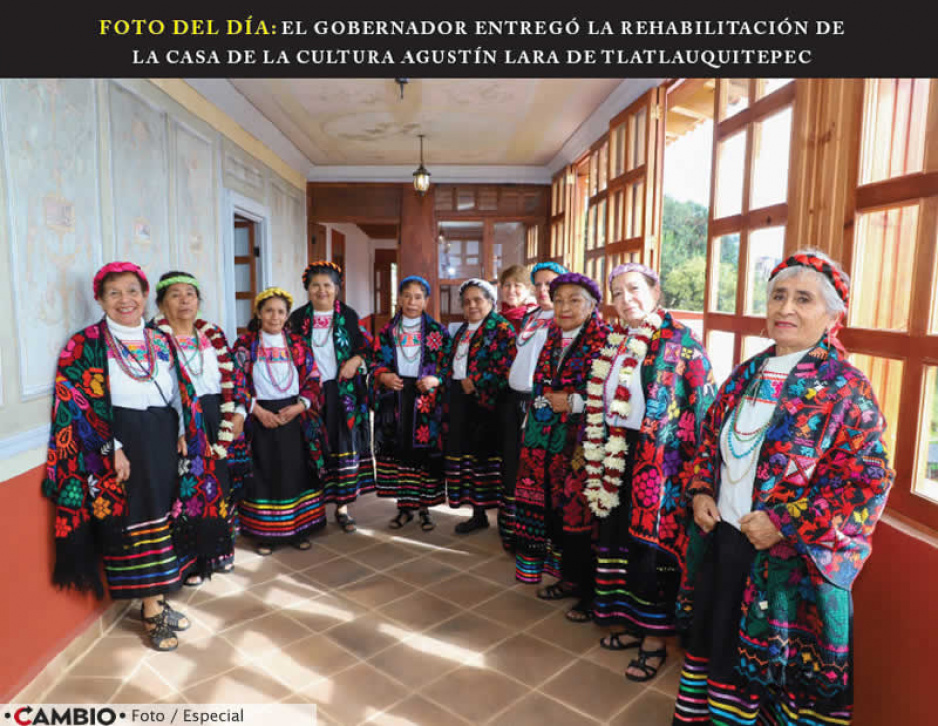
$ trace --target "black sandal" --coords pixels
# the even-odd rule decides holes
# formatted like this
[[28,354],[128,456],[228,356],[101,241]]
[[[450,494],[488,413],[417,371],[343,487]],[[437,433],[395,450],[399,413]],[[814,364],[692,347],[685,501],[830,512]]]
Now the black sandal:
[[422,531],[428,532],[434,530],[436,525],[432,520],[428,511],[419,511],[419,517],[421,521],[420,527]]
[[[639,647],[638,658],[631,661],[628,667],[640,669],[644,674],[644,676],[638,676],[625,672],[626,678],[635,682],[645,682],[654,678],[667,659],[667,651],[665,647],[654,651],[647,651]],[[656,666],[649,666],[646,661],[650,658],[661,658],[660,663]]]
[[166,623],[171,630],[176,631],[183,631],[188,630],[191,626],[191,621],[187,622],[184,626],[181,621],[189,619],[183,613],[172,608],[165,599],[159,601],[166,619]]
[[337,511],[335,518],[336,521],[345,533],[352,533],[356,531],[355,521],[351,516],[346,513],[338,513]]
[[[150,617],[145,617],[143,604],[141,604],[141,619],[145,625],[145,631],[151,642],[152,647],[157,651],[166,652],[175,650],[178,646],[178,639],[173,630],[168,626],[167,619],[166,610],[162,609],[158,614]],[[171,645],[164,645],[168,641],[176,641]],[[153,625],[153,628],[148,628],[147,625]]]
[[585,623],[593,621],[592,601],[580,600],[565,614],[566,619],[575,623]]
[[259,556],[266,557],[272,555],[273,551],[273,547],[269,545],[263,544],[257,544],[256,547],[256,551]]
[[[610,634],[600,639],[599,643],[602,648],[613,651],[620,651],[640,647],[643,638],[627,631],[627,629],[619,632]],[[620,636],[628,636],[636,639],[629,642],[623,642]]]
[[413,513],[409,510],[403,509],[399,509],[397,515],[389,522],[389,528],[394,529],[401,529],[406,524],[413,520]]
[[573,597],[580,597],[579,588],[561,581],[553,584],[541,589],[537,591],[537,598],[545,600],[558,600]]
[[196,574],[192,574],[185,579],[183,584],[188,587],[197,587],[203,584],[204,580],[200,575]]
[[306,539],[291,543],[293,547],[299,550],[304,551],[311,549],[312,545],[308,539]]

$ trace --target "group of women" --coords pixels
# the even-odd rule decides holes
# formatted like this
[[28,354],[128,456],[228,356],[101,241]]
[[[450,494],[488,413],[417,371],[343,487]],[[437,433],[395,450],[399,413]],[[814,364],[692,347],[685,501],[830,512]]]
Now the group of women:
[[45,492],[55,503],[56,583],[103,591],[98,572],[101,558],[112,598],[141,598],[141,615],[155,649],[172,650],[189,621],[166,601],[165,594],[231,568],[235,533],[252,536],[261,555],[284,543],[307,550],[311,533],[326,524],[325,504],[334,503],[336,521],[346,532],[355,530],[347,505],[371,489],[398,502],[390,527],[399,530],[418,516],[421,530],[434,529],[430,507],[471,505],[472,515],[455,526],[460,535],[490,526],[486,510],[497,509],[498,532],[522,582],[539,583],[546,572],[557,581],[536,591],[541,599],[574,598],[568,620],[614,626],[599,643],[610,650],[636,650],[625,677],[641,682],[653,678],[667,659],[666,637],[681,632],[686,649],[674,724],[849,724],[852,702],[851,585],[870,551],[870,539],[893,478],[883,444],[884,419],[866,377],[847,361],[837,334],[849,300],[849,278],[824,254],[804,250],[779,263],[768,280],[766,328],[775,345],[736,368],[717,392],[707,352],[691,331],[661,307],[658,274],[637,262],[617,266],[606,280],[618,321],[603,320],[599,284],[550,261],[502,274],[500,312],[494,285],[473,277],[458,288],[465,322],[452,335],[426,312],[432,286],[417,275],[400,281],[397,315],[371,340],[354,311],[338,299],[342,271],[330,261],[311,264],[302,277],[310,302],[293,312],[290,293],[271,287],[257,296],[250,328],[230,349],[221,330],[199,316],[199,281],[183,272],[166,273],[157,285],[158,318],[144,324],[149,282],[136,264],[111,262],[95,275],[94,291],[105,317],[71,338],[59,357]]

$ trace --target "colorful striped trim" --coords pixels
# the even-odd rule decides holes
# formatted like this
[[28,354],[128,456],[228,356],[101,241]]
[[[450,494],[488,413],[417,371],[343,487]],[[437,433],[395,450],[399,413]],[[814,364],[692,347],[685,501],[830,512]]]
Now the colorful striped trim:
[[460,456],[445,456],[445,480],[449,505],[454,508],[467,504],[474,507],[495,508],[501,503],[501,456],[481,458],[471,454],[465,454]]
[[240,526],[244,534],[267,539],[296,537],[326,525],[325,509],[321,490],[311,491],[296,499],[283,501],[271,500],[243,500],[240,505]]
[[160,519],[128,526],[124,531],[125,554],[104,556],[104,567],[111,596],[116,599],[147,597],[172,591],[178,588],[196,564],[196,558],[192,556],[180,559],[174,548],[170,521],[167,515]]
[[444,498],[444,487],[442,479],[433,476],[423,469],[405,464],[390,457],[380,457],[376,458],[377,470],[376,488],[378,498],[395,498],[399,509],[415,509],[443,504]]

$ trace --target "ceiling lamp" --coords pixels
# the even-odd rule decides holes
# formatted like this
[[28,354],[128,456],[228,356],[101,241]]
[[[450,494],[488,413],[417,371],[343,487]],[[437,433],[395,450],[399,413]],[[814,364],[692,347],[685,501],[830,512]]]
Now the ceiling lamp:
[[420,133],[420,164],[413,174],[413,181],[414,187],[418,194],[423,195],[429,189],[431,173],[424,167],[423,158],[423,143],[424,135]]

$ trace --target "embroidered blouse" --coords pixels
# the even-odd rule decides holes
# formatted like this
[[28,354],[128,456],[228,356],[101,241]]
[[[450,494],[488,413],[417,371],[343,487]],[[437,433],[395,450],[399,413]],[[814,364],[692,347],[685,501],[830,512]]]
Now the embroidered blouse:
[[554,316],[554,311],[537,308],[526,318],[516,339],[517,354],[509,374],[509,386],[517,392],[528,393],[532,392],[534,372],[537,366],[539,355],[547,340],[549,326]]
[[[624,348],[617,356],[605,382],[604,400],[606,401],[606,421],[608,425],[625,427],[632,430],[640,430],[645,413],[645,400],[641,371],[645,356],[638,357],[635,369],[635,373],[631,376],[628,387],[631,396],[630,401],[631,409],[628,417],[624,418],[610,412],[607,407],[614,399],[619,383],[619,376],[625,359],[630,353]],[[637,330],[629,328],[629,335],[634,334]]]
[[467,376],[467,372],[468,356],[471,339],[480,326],[482,321],[468,324],[467,328],[463,335],[458,339],[454,355],[453,370],[453,380],[464,380]]
[[[257,400],[277,400],[297,396],[299,392],[299,378],[290,349],[284,345],[284,338],[282,334],[270,334],[261,330],[261,343],[258,347],[257,362],[253,368],[253,381]],[[311,407],[309,401],[303,397],[299,398],[307,408]],[[252,412],[254,404],[252,400]]]
[[334,322],[334,311],[330,310],[325,312],[313,311],[313,323],[310,334],[310,346],[313,352],[320,375],[320,383],[336,379],[338,371],[334,342],[334,337],[332,333]]
[[394,330],[396,357],[398,375],[402,377],[415,378],[419,376],[420,362],[422,317],[410,318],[402,315],[400,322],[401,328],[400,332]]

